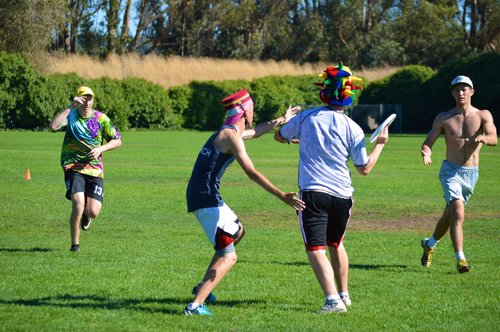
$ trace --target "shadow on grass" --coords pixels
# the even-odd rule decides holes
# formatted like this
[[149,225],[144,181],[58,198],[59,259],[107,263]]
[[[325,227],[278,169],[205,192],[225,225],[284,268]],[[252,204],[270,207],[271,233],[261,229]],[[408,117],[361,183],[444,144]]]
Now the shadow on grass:
[[[405,269],[409,267],[407,265],[397,264],[350,264],[349,267],[350,269],[373,270],[396,269]],[[304,262],[300,261],[292,262],[275,261],[270,263],[275,264],[277,264],[287,266],[310,266],[310,262]]]
[[[4,300],[0,298],[0,305],[19,305],[31,307],[54,306],[73,308],[101,309],[112,310],[134,310],[153,313],[159,313],[173,315],[182,315],[184,311],[154,307],[154,305],[180,305],[185,306],[192,299],[166,298],[125,299],[114,299],[106,297],[94,295],[84,295],[80,296],[76,295],[65,294],[65,295],[45,297],[32,299]],[[231,307],[244,304],[261,303],[261,301],[246,301],[218,301],[214,305],[218,305]]]
[[397,269],[407,269],[408,267],[407,265],[397,264],[350,264],[349,267],[351,269],[372,270]]
[[275,261],[271,263],[276,264],[287,266],[308,266],[310,265],[309,262],[297,262],[299,261],[294,262],[276,261]]
[[34,248],[23,249],[19,248],[0,248],[0,252],[51,252],[55,250],[48,248],[40,248],[36,247]]

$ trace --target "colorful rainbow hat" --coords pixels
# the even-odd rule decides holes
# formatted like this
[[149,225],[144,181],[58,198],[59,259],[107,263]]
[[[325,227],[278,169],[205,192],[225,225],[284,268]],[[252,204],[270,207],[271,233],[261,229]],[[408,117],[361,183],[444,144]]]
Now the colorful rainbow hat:
[[329,105],[340,106],[349,106],[358,98],[362,90],[361,85],[355,85],[362,82],[362,79],[352,75],[352,73],[348,66],[344,66],[341,61],[340,65],[328,67],[323,73],[318,76],[318,79],[323,81],[319,83],[314,84],[323,88],[319,94],[321,101]]

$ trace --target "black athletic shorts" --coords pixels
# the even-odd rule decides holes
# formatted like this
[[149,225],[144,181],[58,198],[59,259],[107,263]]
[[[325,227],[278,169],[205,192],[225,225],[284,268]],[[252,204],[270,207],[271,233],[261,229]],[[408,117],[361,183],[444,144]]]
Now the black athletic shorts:
[[86,197],[90,197],[99,201],[102,203],[104,195],[103,178],[99,177],[95,177],[79,173],[77,172],[69,171],[65,173],[65,182],[67,191],[65,196],[68,200],[72,200],[71,199],[70,195],[75,193],[82,192],[84,193]]
[[353,199],[336,197],[322,192],[304,191],[300,193],[300,197],[305,203],[306,208],[302,212],[298,212],[303,239],[306,247],[309,251],[326,249],[326,245],[333,247],[338,247],[344,236],[347,225],[349,221],[353,204]]

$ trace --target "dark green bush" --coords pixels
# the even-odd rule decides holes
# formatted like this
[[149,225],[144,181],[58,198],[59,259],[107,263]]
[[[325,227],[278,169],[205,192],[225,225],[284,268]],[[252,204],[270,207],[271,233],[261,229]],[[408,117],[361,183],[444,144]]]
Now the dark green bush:
[[255,119],[256,123],[268,121],[278,117],[282,115],[289,105],[299,105],[305,108],[312,104],[319,104],[320,102],[317,92],[319,92],[319,88],[313,85],[314,81],[310,75],[298,77],[286,76],[275,77],[277,76],[266,77],[254,80],[251,85],[252,95],[255,105]]
[[131,106],[128,101],[121,82],[122,81],[108,78],[101,78],[92,81],[89,85],[93,90],[95,95],[94,108],[104,113],[109,117],[119,130],[124,130],[129,129],[129,124],[128,119],[132,112]]
[[402,119],[403,123],[403,131],[410,132],[421,131],[423,126],[431,116],[423,107],[427,93],[425,83],[434,75],[434,71],[428,67],[416,65],[411,65],[401,69],[392,75],[379,81],[369,84],[360,98],[359,104],[401,104],[403,109]]
[[157,84],[152,83],[143,79],[133,78],[127,78],[122,81],[123,96],[130,108],[131,113],[128,117],[128,123],[131,128],[151,128],[162,129],[168,127],[180,127],[182,121],[176,120],[171,109],[169,109],[169,99],[167,91]]
[[[268,121],[282,115],[289,105],[308,105],[320,103],[317,93],[319,89],[313,85],[314,81],[311,75],[295,77],[267,77],[250,82],[241,80],[233,81],[219,81],[191,82],[187,87],[177,87],[169,90],[169,95],[174,113],[181,113],[184,119],[184,128],[199,130],[215,130],[221,126],[225,118],[225,114],[221,100],[225,97],[242,89],[248,90],[255,104],[254,123],[258,123]],[[178,102],[173,100],[179,98]]]
[[[106,78],[91,80],[72,74],[38,75],[21,55],[0,52],[0,129],[31,129],[46,128],[52,116],[69,105],[79,84],[89,85],[95,92],[95,108],[107,114],[120,130],[135,128],[215,130],[223,124],[225,114],[221,101],[224,97],[242,89],[248,89],[255,103],[254,123],[264,122],[282,115],[288,105],[300,105],[304,109],[322,104],[318,96],[320,88],[315,85],[316,75],[268,77],[257,79],[251,82],[242,80],[194,82],[165,90],[160,86],[142,79],[132,78],[117,80]],[[466,58],[450,63],[435,73],[432,69],[422,66],[408,66],[381,80],[363,84],[365,89],[359,100],[359,104],[403,104],[403,132],[427,132],[437,114],[454,106],[449,87],[450,81],[458,74],[470,76],[476,86],[472,104],[481,109],[489,109],[498,123],[500,116],[500,53],[492,53]]]
[[451,93],[450,86],[451,80],[458,75],[465,75],[470,77],[474,84],[475,93],[472,99],[472,105],[480,109],[489,109],[495,121],[500,121],[500,82],[498,78],[500,74],[500,53],[490,53],[477,56],[473,56],[452,62],[435,72],[429,68],[420,66],[406,66],[394,74],[381,80],[370,83],[360,99],[360,103],[367,104],[375,104],[382,103],[403,105],[403,132],[428,132],[432,126],[432,122],[438,113],[446,111],[455,106]]
[[17,128],[32,129],[38,127],[37,119],[34,116],[29,108],[29,98],[28,93],[31,87],[37,81],[37,75],[23,56],[16,54],[9,54],[0,50],[0,129],[10,129]]
[[227,96],[242,89],[248,89],[251,95],[252,93],[249,89],[250,83],[246,81],[211,81],[199,82],[195,81],[188,84],[191,91],[191,98],[188,108],[183,110],[183,116],[185,121],[184,128],[199,130],[215,130],[221,126],[225,117],[225,112],[221,100]]
[[30,88],[28,92],[29,96],[29,102],[27,107],[28,113],[32,114],[33,120],[37,120],[33,124],[34,127],[46,128],[53,116],[70,105],[73,97],[78,86],[84,84],[90,84],[85,80],[75,74],[56,74],[54,75],[38,77],[35,83]]
[[[184,126],[186,120],[184,114],[185,112],[189,110],[190,105],[190,101],[192,98],[192,88],[188,85],[184,85],[180,86],[173,87],[167,90],[168,100],[167,99],[168,104],[167,108],[172,112],[168,114],[168,116],[165,120],[165,127],[167,128],[171,127],[177,129]],[[171,121],[168,117],[173,118]],[[166,125],[171,123],[173,125]]]
[[[458,75],[465,75],[470,77],[474,84],[474,94],[472,98],[472,105],[480,109],[488,109],[492,114],[497,127],[500,122],[500,79],[500,53],[489,53],[478,56],[467,58],[452,62],[440,69],[438,73],[434,76],[426,83],[425,92],[425,108],[433,118],[440,112],[446,111],[455,106],[454,101],[451,95],[450,84],[451,80]],[[425,128],[431,128],[432,122],[430,121],[425,124]]]

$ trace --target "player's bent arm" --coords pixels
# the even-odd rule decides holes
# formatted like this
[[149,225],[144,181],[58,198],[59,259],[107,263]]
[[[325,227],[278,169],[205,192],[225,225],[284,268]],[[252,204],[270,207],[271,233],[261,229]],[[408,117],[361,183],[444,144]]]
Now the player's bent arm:
[[112,139],[105,144],[101,146],[102,152],[109,151],[118,148],[122,145],[122,142],[120,138],[116,139]]
[[49,129],[53,132],[55,132],[59,130],[64,122],[68,116],[71,109],[69,108],[66,109],[58,113],[51,121],[49,125]]
[[484,110],[483,117],[483,128],[484,132],[483,134],[476,137],[476,142],[482,143],[486,145],[493,146],[497,145],[498,143],[497,130],[494,124],[493,119],[493,118],[490,112],[486,110]]
[[370,154],[369,155],[369,161],[366,165],[360,166],[356,166],[356,171],[357,169],[358,173],[364,176],[368,175],[371,172],[378,160],[385,144],[379,143],[374,146]]
[[377,162],[383,149],[385,145],[388,141],[389,137],[388,127],[385,127],[378,137],[375,145],[372,150],[368,156],[368,164],[360,166],[356,166],[356,169],[361,175],[365,176],[369,174],[372,170]]
[[112,150],[117,148],[121,146],[121,139],[119,138],[117,139],[112,139],[105,144],[95,148],[91,150],[88,154],[88,156],[92,159],[98,158],[103,152]]

